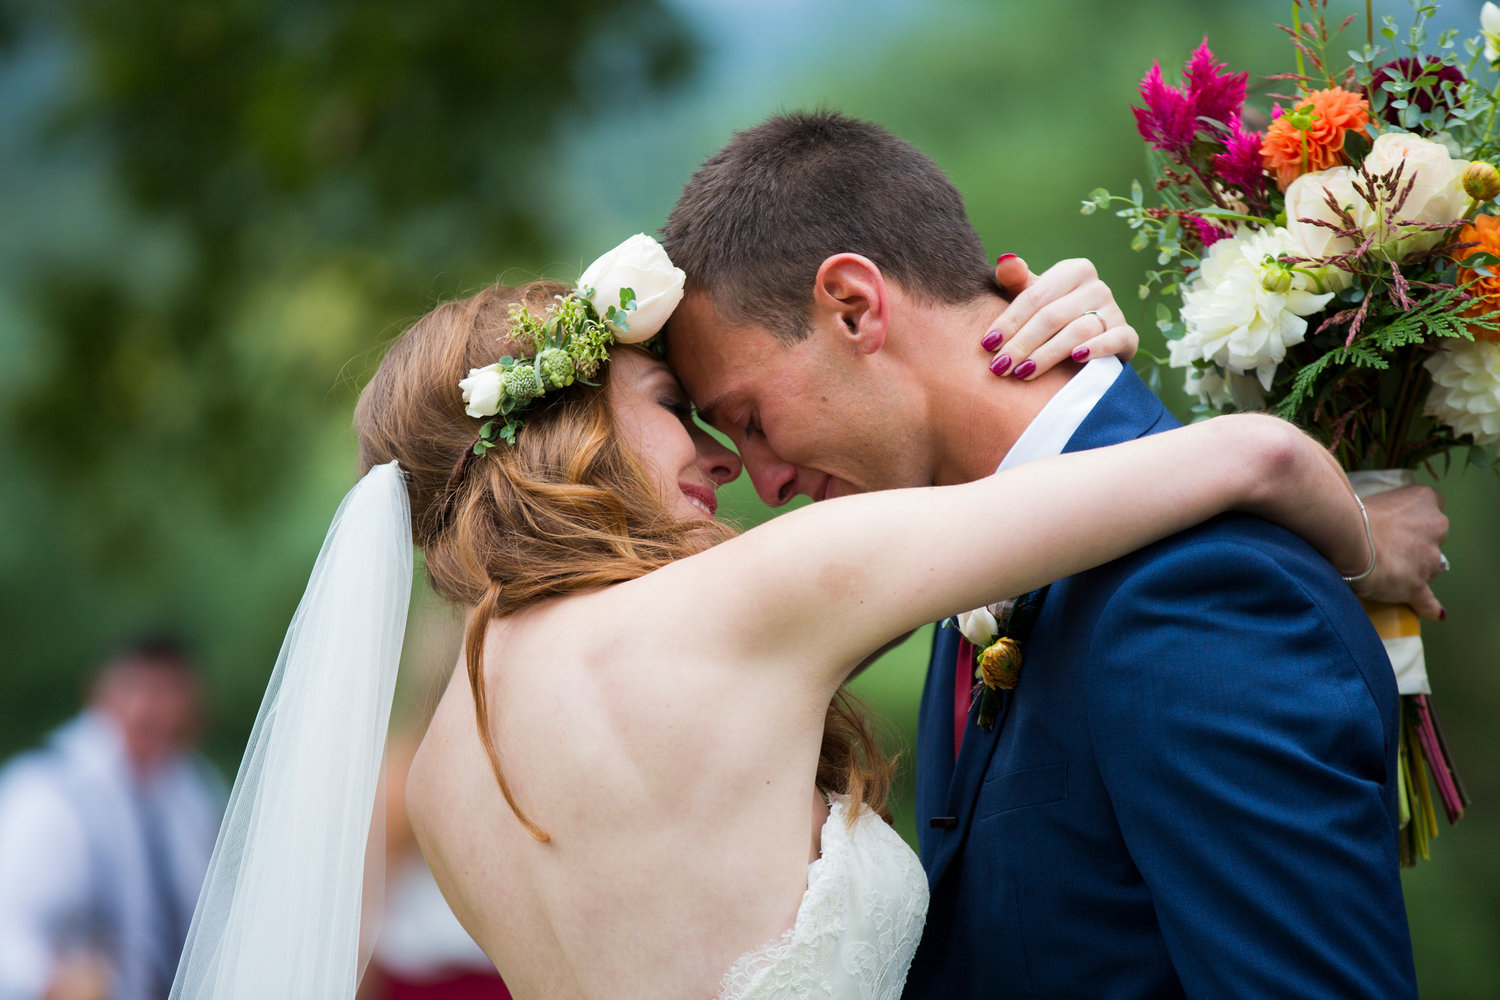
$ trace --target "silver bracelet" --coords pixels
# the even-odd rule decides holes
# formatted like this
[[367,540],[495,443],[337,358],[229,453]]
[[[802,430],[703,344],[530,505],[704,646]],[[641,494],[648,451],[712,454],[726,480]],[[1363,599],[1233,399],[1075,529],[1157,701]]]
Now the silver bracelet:
[[1353,576],[1342,576],[1346,583],[1352,584],[1370,576],[1376,568],[1378,561],[1378,554],[1375,547],[1373,536],[1367,511],[1361,499],[1356,497],[1364,522],[1367,541],[1371,552],[1371,559],[1368,567],[1360,574]]

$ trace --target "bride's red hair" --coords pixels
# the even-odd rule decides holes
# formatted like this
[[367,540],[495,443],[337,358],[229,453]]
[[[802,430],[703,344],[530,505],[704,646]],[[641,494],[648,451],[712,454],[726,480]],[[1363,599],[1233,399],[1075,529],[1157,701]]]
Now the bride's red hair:
[[[507,351],[510,309],[519,305],[539,316],[568,287],[552,282],[535,282],[519,288],[492,286],[469,298],[440,304],[395,341],[355,406],[361,472],[394,459],[406,474],[415,543],[423,550],[430,584],[440,596],[474,609],[466,629],[465,656],[480,738],[503,796],[523,826],[539,841],[549,837],[515,801],[490,728],[483,669],[483,645],[489,622],[544,600],[634,579],[732,536],[732,529],[716,522],[683,521],[669,511],[637,458],[620,442],[607,396],[609,365],[602,366],[593,386],[578,384],[533,403],[515,446],[500,445],[472,461],[454,483],[455,465],[477,438],[479,421],[466,414],[457,383],[472,369],[491,364]],[[817,779],[824,791],[847,794],[885,816],[892,766],[877,745],[862,707],[842,690],[829,709]]]

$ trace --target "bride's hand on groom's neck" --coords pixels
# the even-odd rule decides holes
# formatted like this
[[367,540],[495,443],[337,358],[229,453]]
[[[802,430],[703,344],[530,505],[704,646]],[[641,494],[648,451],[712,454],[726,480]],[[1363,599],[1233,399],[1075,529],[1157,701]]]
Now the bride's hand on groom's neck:
[[993,355],[989,368],[996,376],[1031,380],[1066,361],[1083,362],[1093,358],[1116,355],[1127,362],[1136,352],[1139,340],[1090,261],[1083,259],[1064,260],[1038,275],[1033,274],[1023,260],[1014,254],[1003,254],[996,263],[995,279],[1009,303],[990,325],[980,344]]

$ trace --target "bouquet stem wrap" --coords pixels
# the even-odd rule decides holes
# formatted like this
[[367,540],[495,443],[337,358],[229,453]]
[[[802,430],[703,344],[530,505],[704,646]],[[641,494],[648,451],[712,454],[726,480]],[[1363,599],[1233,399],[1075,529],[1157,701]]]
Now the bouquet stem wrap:
[[[1391,660],[1401,698],[1398,788],[1401,864],[1408,866],[1430,857],[1430,841],[1438,835],[1434,790],[1451,826],[1462,817],[1469,801],[1446,744],[1432,702],[1420,632],[1420,619],[1409,606],[1361,601]],[[1361,499],[1415,482],[1414,472],[1407,470],[1351,471],[1348,478]]]

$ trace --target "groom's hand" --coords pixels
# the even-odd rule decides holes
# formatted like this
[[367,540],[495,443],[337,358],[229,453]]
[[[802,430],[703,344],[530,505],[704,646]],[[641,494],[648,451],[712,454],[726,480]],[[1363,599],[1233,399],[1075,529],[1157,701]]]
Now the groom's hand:
[[1445,612],[1430,585],[1447,566],[1439,547],[1447,538],[1449,523],[1443,512],[1444,499],[1441,493],[1427,486],[1412,485],[1371,496],[1365,502],[1378,556],[1376,570],[1367,578],[1354,585],[1356,593],[1367,600],[1408,605],[1421,616],[1433,620],[1443,620]]
[[1010,304],[992,324],[981,344],[994,355],[990,368],[997,375],[1031,379],[1068,359],[1079,362],[1115,354],[1128,361],[1136,351],[1139,338],[1124,318],[1108,287],[1099,279],[1093,264],[1084,258],[1062,261],[1040,275],[1033,275],[1023,260],[1013,254],[1005,254],[997,261],[995,277]]

